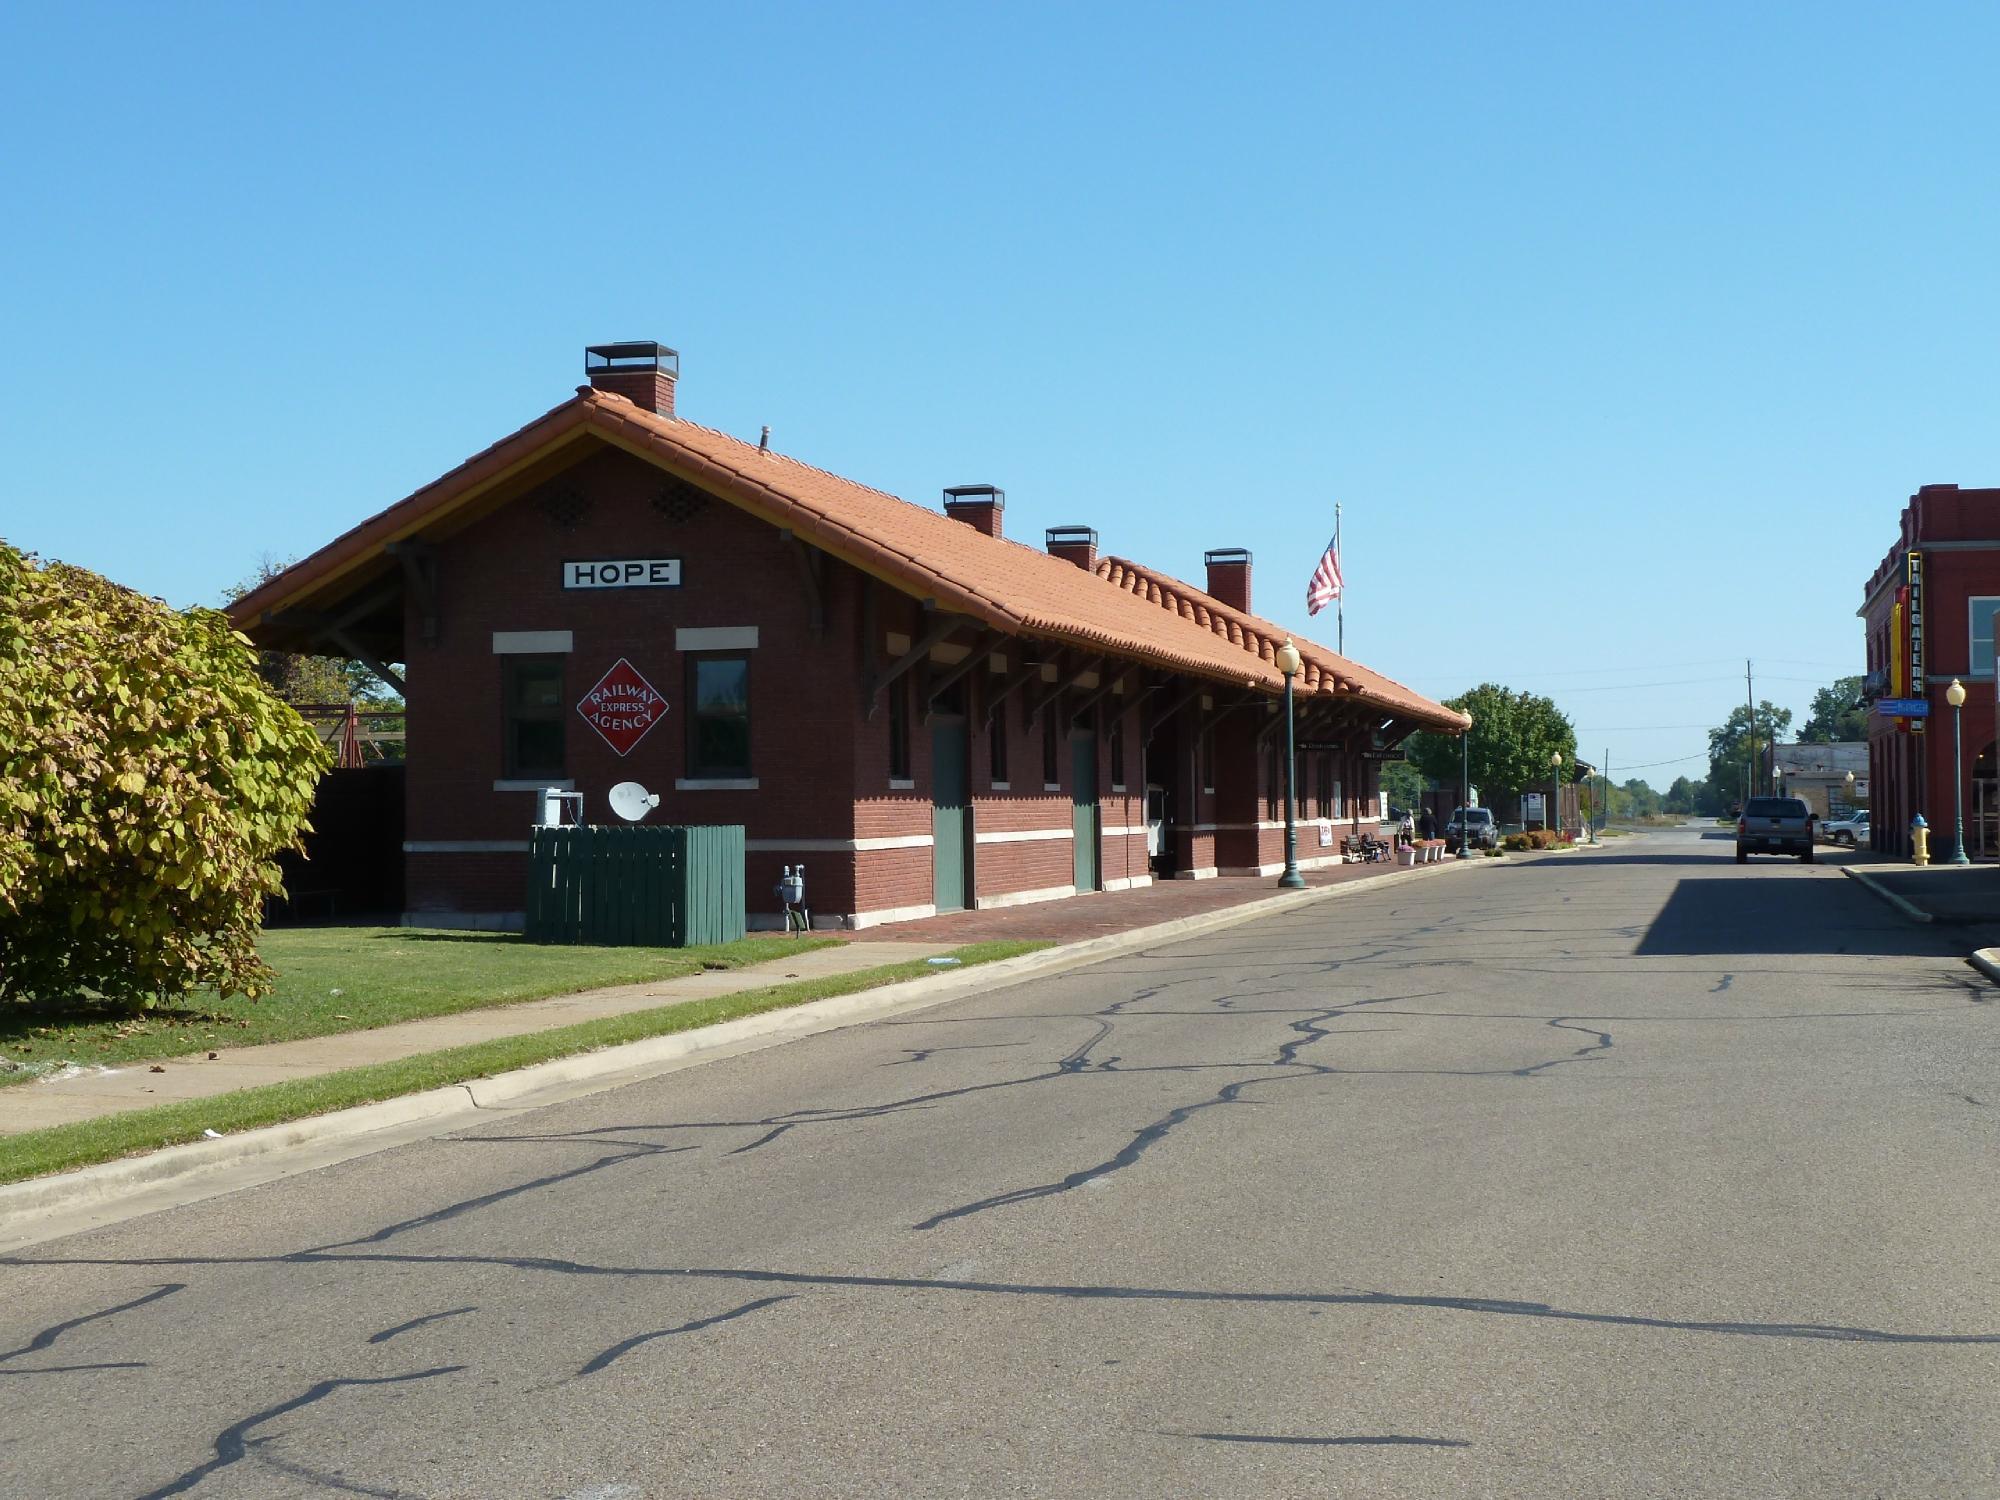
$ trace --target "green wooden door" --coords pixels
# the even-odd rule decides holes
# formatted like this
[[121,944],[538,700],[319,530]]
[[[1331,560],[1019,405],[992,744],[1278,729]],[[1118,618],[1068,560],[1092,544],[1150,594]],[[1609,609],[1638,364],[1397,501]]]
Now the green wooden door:
[[964,717],[935,720],[932,732],[933,833],[934,843],[934,904],[939,912],[964,909],[969,895],[968,869],[971,846],[971,811],[969,793],[969,729]]
[[1097,781],[1097,746],[1095,734],[1089,731],[1073,731],[1071,737],[1074,852],[1073,856],[1074,884],[1079,892],[1099,890],[1099,811]]

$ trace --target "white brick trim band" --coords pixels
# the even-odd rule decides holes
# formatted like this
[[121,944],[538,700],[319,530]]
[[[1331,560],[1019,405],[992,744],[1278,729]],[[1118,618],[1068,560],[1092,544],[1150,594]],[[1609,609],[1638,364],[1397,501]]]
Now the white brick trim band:
[[759,644],[759,627],[752,625],[732,627],[683,627],[675,630],[676,649],[683,652],[717,650],[756,649]]
[[569,630],[544,630],[540,631],[496,631],[492,633],[492,649],[495,654],[560,654],[573,652],[573,632]]

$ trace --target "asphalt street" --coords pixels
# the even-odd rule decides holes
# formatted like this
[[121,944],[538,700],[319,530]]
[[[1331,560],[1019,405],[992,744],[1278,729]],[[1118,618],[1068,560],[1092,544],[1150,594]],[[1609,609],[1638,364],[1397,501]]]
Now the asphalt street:
[[1967,934],[1913,927],[1836,870],[1768,859],[1737,868],[1726,841],[1682,831],[1414,880],[880,1023],[822,1035],[31,1249],[0,1261],[0,1494],[11,1496],[795,1497],[800,1496],[2000,1496],[2000,992],[1963,966]]

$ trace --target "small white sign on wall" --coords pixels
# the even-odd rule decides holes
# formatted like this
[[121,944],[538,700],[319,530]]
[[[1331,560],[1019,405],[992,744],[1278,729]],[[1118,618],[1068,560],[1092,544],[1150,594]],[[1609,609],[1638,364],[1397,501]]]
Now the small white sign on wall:
[[678,587],[681,583],[681,558],[653,558],[649,559],[616,559],[581,561],[565,561],[562,565],[562,585],[565,590],[646,587]]

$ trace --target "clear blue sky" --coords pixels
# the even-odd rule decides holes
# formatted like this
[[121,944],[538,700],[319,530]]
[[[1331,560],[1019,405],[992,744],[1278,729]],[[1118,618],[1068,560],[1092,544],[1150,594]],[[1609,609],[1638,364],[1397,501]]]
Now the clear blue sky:
[[[1198,579],[1204,547],[1252,547],[1260,611],[1305,631],[1304,583],[1344,501],[1350,654],[1437,696],[1489,679],[1552,694],[1614,771],[1691,754],[1742,693],[1742,657],[1759,659],[1761,691],[1803,713],[1813,686],[1862,661],[1856,605],[1906,496],[1922,482],[2000,483],[1994,419],[2000,297],[1993,7],[1490,6],[220,6],[0,7],[0,441],[0,535],[179,602],[211,602],[264,553],[303,554],[569,394],[588,341],[656,337],[683,350],[682,411],[922,502],[954,482],[1002,484],[1013,536],[1091,523],[1109,547]],[[1661,786],[1700,756],[1644,771]]]

